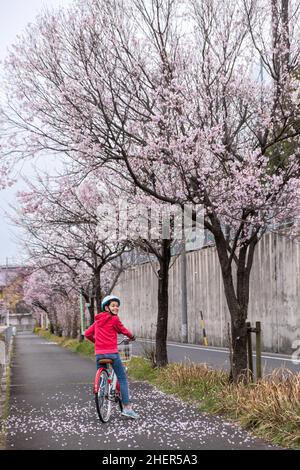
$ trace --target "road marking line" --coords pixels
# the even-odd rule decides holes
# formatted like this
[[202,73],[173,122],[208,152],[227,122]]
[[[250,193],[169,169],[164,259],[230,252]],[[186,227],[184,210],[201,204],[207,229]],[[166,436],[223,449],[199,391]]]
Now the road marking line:
[[[218,352],[229,354],[229,350],[207,348],[199,346],[179,345],[180,344],[167,343],[167,346],[182,348],[192,349],[201,351]],[[293,362],[293,360],[286,357],[275,357],[271,356],[263,355],[261,357],[265,359],[272,359],[280,361]],[[155,341],[147,340],[138,340],[141,342],[148,342],[152,343]],[[253,355],[256,356],[256,352],[253,352]]]
[[41,342],[37,344],[41,345],[58,345],[58,343],[54,342]]

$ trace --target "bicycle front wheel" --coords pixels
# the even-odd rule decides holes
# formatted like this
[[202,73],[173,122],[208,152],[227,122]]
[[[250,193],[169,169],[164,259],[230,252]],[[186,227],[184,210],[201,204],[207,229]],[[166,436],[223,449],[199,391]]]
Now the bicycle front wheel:
[[108,374],[106,370],[102,370],[99,376],[99,384],[98,391],[95,395],[95,399],[97,411],[99,417],[102,422],[105,423],[109,420],[111,413],[112,406],[112,402],[110,398],[110,394],[112,385],[108,380]]
[[120,397],[120,395],[119,397],[118,395],[116,399],[119,406],[121,412],[123,412],[123,406],[122,401]]

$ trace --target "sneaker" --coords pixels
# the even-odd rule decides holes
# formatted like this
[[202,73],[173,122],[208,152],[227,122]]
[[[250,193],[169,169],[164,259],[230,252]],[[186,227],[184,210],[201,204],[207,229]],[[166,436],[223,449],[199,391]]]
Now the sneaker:
[[138,419],[139,417],[139,415],[135,413],[132,409],[123,409],[122,416],[123,416],[134,419]]

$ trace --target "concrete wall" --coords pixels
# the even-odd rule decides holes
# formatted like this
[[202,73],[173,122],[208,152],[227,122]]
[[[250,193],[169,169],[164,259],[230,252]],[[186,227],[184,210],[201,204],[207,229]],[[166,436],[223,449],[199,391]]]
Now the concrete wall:
[[1,327],[0,325],[0,367],[5,368],[9,361],[9,359],[11,347],[13,335],[15,334],[15,331],[13,327]]
[[[300,246],[283,236],[268,233],[259,243],[256,250],[251,277],[249,311],[248,320],[252,322],[261,321],[263,333],[263,350],[291,354],[293,341],[300,337]],[[230,317],[225,298],[220,268],[215,247],[208,247],[187,254],[188,314],[188,338],[190,343],[202,343],[202,331],[200,321],[200,310],[202,310],[209,344],[215,346],[227,346],[227,327]],[[149,338],[154,337],[157,312],[157,277],[150,263],[128,269],[121,277],[114,293],[122,298],[120,317],[124,324],[138,336]],[[169,317],[168,340],[181,341],[181,280],[180,259],[178,257],[170,271],[169,300]]]

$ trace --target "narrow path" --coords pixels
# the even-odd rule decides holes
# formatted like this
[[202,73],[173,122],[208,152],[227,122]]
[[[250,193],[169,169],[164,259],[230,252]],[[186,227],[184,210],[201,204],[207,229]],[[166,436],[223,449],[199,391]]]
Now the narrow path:
[[94,363],[90,359],[82,357],[32,334],[23,333],[16,337],[16,349],[12,367],[10,414],[6,422],[7,434],[7,449],[30,449],[115,450],[132,450],[139,449],[152,450],[161,449],[165,450],[228,449],[272,449],[270,445],[252,437],[248,433],[220,418],[207,415],[175,398],[161,393],[149,385],[141,382],[129,382],[135,410],[140,414],[140,419],[136,421],[128,420],[121,415],[116,406],[110,422],[104,425],[99,421],[96,413],[92,391],[92,383],[95,371]]

